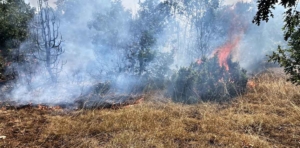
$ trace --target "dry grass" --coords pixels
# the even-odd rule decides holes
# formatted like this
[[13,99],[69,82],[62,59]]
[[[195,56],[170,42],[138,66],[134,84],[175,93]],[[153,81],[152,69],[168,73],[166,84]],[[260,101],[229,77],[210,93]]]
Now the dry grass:
[[[67,112],[68,111],[45,111],[34,109],[12,110],[0,111],[0,136],[8,136],[5,140],[0,140],[0,147],[92,147],[173,147],[260,147],[264,148],[269,147],[300,147],[300,87],[295,86],[286,81],[282,76],[267,73],[260,75],[253,79],[255,86],[248,89],[248,93],[237,98],[228,104],[204,103],[196,105],[185,105],[168,102],[157,101],[157,95],[148,95],[145,102],[137,105],[116,110],[87,110]],[[158,99],[163,100],[160,96]]]

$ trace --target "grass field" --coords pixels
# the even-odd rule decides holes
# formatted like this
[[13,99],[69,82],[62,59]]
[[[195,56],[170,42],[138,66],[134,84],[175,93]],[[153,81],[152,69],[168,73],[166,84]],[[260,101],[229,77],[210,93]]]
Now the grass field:
[[272,73],[265,73],[252,78],[246,94],[242,95],[227,103],[220,104],[211,102],[194,105],[185,105],[173,103],[164,97],[158,92],[145,95],[144,102],[139,104],[118,109],[88,110],[71,111],[55,110],[43,110],[31,108],[27,108],[19,110],[0,110],[0,136],[6,136],[6,139],[0,139],[0,147],[22,148],[29,147],[72,147],[76,148],[81,147],[134,147],[138,148],[145,147],[156,148],[165,147],[169,148],[182,147],[242,147],[246,148],[255,147],[267,148],[268,147],[300,147],[300,87],[293,85],[285,80],[284,76]]

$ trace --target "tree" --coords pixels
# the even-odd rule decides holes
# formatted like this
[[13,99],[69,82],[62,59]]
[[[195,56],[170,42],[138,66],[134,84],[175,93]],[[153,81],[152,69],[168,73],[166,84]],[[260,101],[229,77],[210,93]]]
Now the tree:
[[[219,0],[185,0],[181,1],[177,0],[168,0],[163,2],[169,6],[171,17],[168,27],[168,35],[170,45],[175,51],[174,57],[177,65],[187,65],[191,62],[193,62],[198,59],[204,58],[210,56],[211,52],[216,48],[221,39],[224,35],[225,31],[223,23],[220,19],[219,15],[222,8]],[[224,18],[228,18],[227,16]]]
[[0,35],[1,33],[0,40],[0,47],[4,48],[8,46],[12,47],[16,47],[17,46],[8,45],[8,42],[14,40],[24,41],[28,36],[28,34],[27,25],[32,18],[34,14],[34,9],[30,7],[30,5],[25,3],[23,0],[0,0]]
[[146,0],[140,4],[140,9],[137,14],[137,18],[133,20],[130,27],[130,31],[132,34],[132,40],[128,47],[127,54],[127,59],[129,59],[131,64],[130,67],[131,70],[139,75],[142,75],[148,71],[147,66],[152,62],[155,57],[157,46],[156,48],[157,40],[163,32],[167,25],[167,21],[170,16],[170,7],[164,2],[160,2],[157,0]]
[[[140,76],[146,73],[148,69],[147,66],[154,60],[157,39],[162,32],[166,25],[166,20],[169,14],[168,5],[157,0],[147,0],[139,4],[140,8],[135,17],[129,11],[125,9],[120,0],[107,2],[109,6],[108,8],[104,8],[94,13],[94,18],[89,22],[88,27],[94,31],[92,37],[93,43],[96,47],[97,58],[100,60],[106,60],[101,64],[101,68],[106,70],[106,72],[111,72],[119,74],[119,73],[124,72]],[[107,65],[108,69],[104,69]]]
[[28,36],[29,35],[28,26],[27,24],[29,23],[34,15],[34,9],[30,7],[30,5],[25,3],[23,0],[0,0],[0,81],[8,79],[4,74],[6,71],[9,62],[14,62],[19,59],[20,55],[13,56],[14,51],[18,52],[19,50],[20,43],[24,41]]
[[173,25],[176,26],[177,39],[173,39],[178,43],[177,48],[180,55],[185,55],[194,60],[197,59],[208,56],[215,47],[213,47],[213,41],[220,36],[219,35],[222,31],[218,25],[218,21],[217,16],[218,10],[220,9],[219,0],[187,0],[181,1],[167,0],[168,3],[174,11],[172,11],[175,17],[176,23]]
[[59,24],[58,20],[55,15],[53,10],[50,6],[49,8],[48,2],[43,0],[39,0],[38,3],[38,13],[32,26],[34,31],[33,31],[31,36],[33,44],[35,45],[35,51],[32,52],[37,52],[35,55],[36,58],[41,61],[45,63],[45,66],[47,71],[50,76],[51,79],[54,83],[57,79],[57,75],[60,71],[62,67],[61,67],[63,63],[60,63],[58,59],[59,57],[64,51],[61,44],[62,42],[62,37],[59,32]]
[[103,8],[94,12],[93,19],[88,24],[89,29],[93,32],[92,38],[92,42],[95,47],[94,51],[97,55],[98,60],[101,66],[101,70],[108,72],[114,72],[119,73],[124,70],[125,47],[130,41],[129,39],[131,36],[130,32],[128,32],[129,28],[129,25],[132,20],[132,14],[124,8],[120,0],[114,1],[106,1],[110,7],[106,8]]
[[192,0],[190,1],[184,1],[186,9],[186,10],[189,16],[190,14],[192,24],[192,28],[194,28],[196,34],[195,35],[196,38],[195,43],[195,50],[194,48],[192,52],[191,50],[192,55],[196,55],[198,57],[193,57],[199,59],[203,57],[205,57],[211,52],[212,48],[210,44],[211,44],[213,39],[216,39],[213,37],[216,37],[219,32],[217,26],[216,14],[215,14],[217,9],[219,8],[219,0],[205,1],[207,0]]
[[[285,73],[290,75],[288,80],[297,85],[300,85],[300,48],[299,44],[300,34],[300,11],[297,11],[298,1],[294,0],[282,0],[279,4],[283,6],[286,10],[284,14],[284,20],[285,24],[283,28],[284,32],[284,39],[288,42],[288,46],[284,47],[278,46],[278,50],[269,56],[269,62],[273,61],[273,62],[277,63],[284,68]],[[258,10],[252,22],[260,25],[261,21],[266,21],[267,23],[270,17],[275,17],[271,10],[276,8],[275,7],[279,0],[258,0]]]

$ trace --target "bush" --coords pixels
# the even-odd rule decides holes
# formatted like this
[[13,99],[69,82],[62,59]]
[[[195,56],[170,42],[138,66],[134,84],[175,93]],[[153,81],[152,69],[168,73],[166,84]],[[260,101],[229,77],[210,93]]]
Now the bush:
[[0,81],[3,80],[4,80],[4,79],[5,75],[4,77],[5,67],[5,62],[4,58],[0,55]]
[[219,65],[218,59],[215,55],[215,57],[208,59],[202,58],[201,63],[197,62],[193,63],[188,67],[180,68],[178,72],[171,77],[172,83],[169,93],[171,96],[173,101],[178,102],[189,104],[196,103],[200,101],[224,101],[234,97],[244,92],[246,87],[247,81],[246,71],[240,68],[239,63],[232,61],[230,57],[227,61],[229,67],[229,71]]

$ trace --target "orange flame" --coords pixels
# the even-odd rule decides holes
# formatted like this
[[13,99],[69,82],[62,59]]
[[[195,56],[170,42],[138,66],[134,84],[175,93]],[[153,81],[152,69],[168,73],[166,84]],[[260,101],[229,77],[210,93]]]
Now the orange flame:
[[232,16],[231,25],[229,29],[229,40],[223,45],[215,50],[214,55],[217,54],[219,61],[219,62],[220,67],[225,67],[226,71],[227,70],[228,72],[229,68],[227,61],[232,51],[236,49],[240,42],[245,30],[247,29],[248,23],[242,20],[245,20],[242,18],[243,16],[238,15],[235,10],[236,6],[233,6],[228,9],[228,12],[230,13],[226,13],[223,15],[230,15]]
[[256,83],[252,80],[249,80],[247,83],[248,88],[255,88],[256,87]]
[[141,104],[144,100],[144,98],[141,98],[135,101],[131,104],[127,104],[124,106],[125,108],[134,107],[134,105]]
[[200,65],[202,64],[202,60],[201,59],[197,59],[196,62],[199,66]]
[[229,68],[227,61],[228,58],[233,49],[235,49],[239,43],[241,38],[240,36],[239,36],[227,42],[222,46],[216,50],[217,55],[219,60],[219,63],[220,67],[223,67],[223,65],[228,72]]

